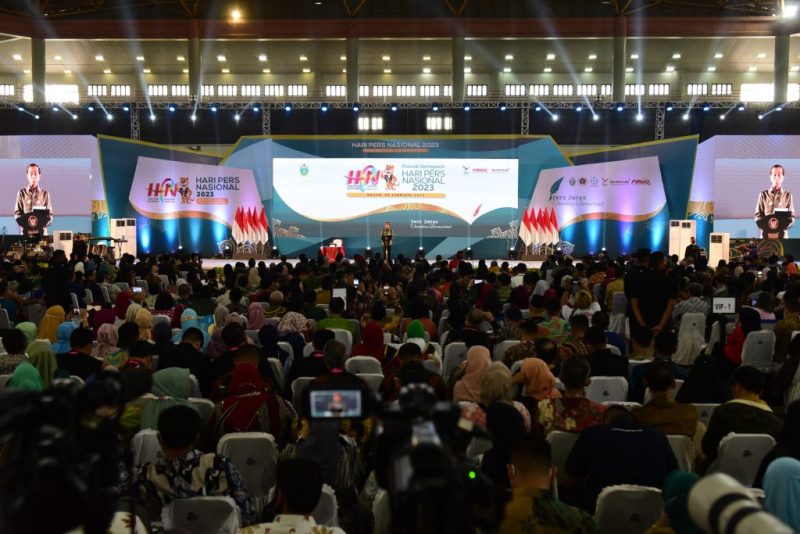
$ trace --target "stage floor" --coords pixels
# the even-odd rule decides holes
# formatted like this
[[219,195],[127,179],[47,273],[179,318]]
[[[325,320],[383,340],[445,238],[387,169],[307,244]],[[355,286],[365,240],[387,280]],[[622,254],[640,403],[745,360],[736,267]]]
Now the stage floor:
[[[233,267],[238,262],[246,262],[246,260],[214,259],[203,259],[203,266],[205,269],[214,268],[221,268],[230,263]],[[524,263],[529,268],[539,268],[543,262],[539,261],[525,261],[501,259],[485,259],[487,266],[491,264],[492,261],[497,261],[500,266],[505,261],[509,262],[510,267],[513,267],[520,263]],[[287,261],[294,266],[299,260],[296,258],[287,258]],[[279,260],[256,260],[259,261],[264,261],[268,265],[279,262]],[[477,267],[480,260],[463,260],[472,263],[473,267]]]

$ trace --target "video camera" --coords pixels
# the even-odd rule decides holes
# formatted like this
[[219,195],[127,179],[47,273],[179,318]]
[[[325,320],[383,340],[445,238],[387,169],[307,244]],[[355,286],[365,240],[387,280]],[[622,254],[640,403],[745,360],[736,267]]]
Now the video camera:
[[405,533],[474,532],[477,528],[495,530],[503,517],[504,498],[493,484],[465,454],[472,438],[479,434],[469,421],[461,419],[461,411],[457,404],[439,401],[432,388],[424,384],[410,384],[402,389],[398,402],[376,406],[374,413],[370,411],[371,402],[366,396],[372,394],[359,389],[308,388],[308,414],[312,420],[344,418],[357,419],[375,415],[378,419],[375,453],[375,468],[378,484],[389,493],[393,532]]

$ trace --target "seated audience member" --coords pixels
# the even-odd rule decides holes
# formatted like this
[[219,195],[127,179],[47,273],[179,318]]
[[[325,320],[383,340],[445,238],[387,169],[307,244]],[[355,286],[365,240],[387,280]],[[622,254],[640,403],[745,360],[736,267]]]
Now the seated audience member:
[[283,316],[287,310],[284,304],[284,294],[280,291],[275,290],[270,294],[268,307],[264,311],[264,316],[268,318],[279,317]]
[[363,328],[361,335],[361,343],[357,344],[352,347],[351,354],[354,356],[370,356],[376,359],[383,364],[388,363],[394,356],[395,352],[394,348],[384,343],[384,334],[382,328],[377,322],[371,321]]
[[593,513],[597,497],[601,490],[608,486],[622,484],[632,484],[656,487],[662,487],[667,475],[678,468],[677,461],[666,436],[652,429],[638,426],[629,412],[622,407],[612,406],[606,411],[605,423],[588,427],[579,436],[569,455],[565,468],[566,474],[586,483],[581,500],[580,507]]
[[139,340],[135,342],[131,346],[128,359],[123,367],[126,368],[144,368],[153,371],[153,364],[154,346],[148,341]]
[[[535,319],[544,320],[547,318],[546,301],[542,293],[535,293],[530,300],[528,319]],[[541,279],[537,284],[537,288],[547,286],[547,282]]]
[[173,336],[173,342],[178,343],[181,341],[182,334],[189,328],[197,328],[202,334],[204,339],[203,344],[200,350],[205,352],[211,338],[207,331],[202,326],[195,310],[191,308],[187,308],[181,313],[180,320],[180,325],[182,332],[178,333]]
[[102,359],[111,354],[116,353],[119,349],[117,345],[119,337],[117,326],[107,323],[100,326],[97,332],[97,344],[92,350],[91,355],[96,358]]
[[107,354],[104,358],[106,364],[119,368],[125,365],[129,356],[130,348],[139,338],[139,327],[136,323],[128,322],[124,322],[118,328],[117,351]]
[[328,329],[318,329],[314,334],[312,343],[313,345],[313,350],[308,356],[296,355],[288,374],[286,382],[288,389],[293,381],[297,378],[302,377],[317,377],[327,372],[327,367],[325,364],[325,357],[324,348],[329,341],[335,340],[335,336],[334,332]]
[[324,309],[316,305],[317,301],[317,294],[315,290],[311,288],[306,288],[303,293],[304,303],[301,313],[307,318],[318,322],[326,318],[327,314]]
[[757,311],[753,308],[743,307],[737,316],[738,320],[733,332],[727,336],[725,343],[717,343],[714,348],[714,355],[724,372],[729,375],[732,370],[741,365],[742,361],[741,357],[744,344],[747,336],[751,332],[761,330],[761,319]]
[[188,406],[172,406],[161,411],[157,421],[158,435],[162,456],[154,463],[148,463],[135,467],[130,482],[130,494],[133,499],[142,503],[154,518],[159,518],[163,507],[176,499],[200,496],[227,496],[232,498],[240,508],[242,525],[250,525],[255,517],[250,496],[239,473],[228,459],[215,453],[203,453],[195,447],[200,437],[202,423],[198,411]]
[[316,329],[343,329],[349,331],[354,337],[356,333],[356,329],[360,327],[342,316],[345,310],[345,303],[343,299],[339,297],[335,297],[331,299],[329,307],[329,316],[316,324]]
[[532,417],[538,418],[537,407],[539,401],[554,398],[559,398],[562,394],[555,388],[556,380],[546,362],[538,358],[528,358],[523,360],[519,371],[511,377],[513,385],[524,385],[522,396],[520,400],[528,409]]
[[291,436],[291,426],[294,415],[291,405],[264,384],[257,368],[252,363],[245,362],[236,364],[232,371],[230,383],[226,389],[228,395],[215,406],[213,420],[209,426],[213,429],[214,443],[226,434],[234,432],[265,432],[274,436],[279,450],[286,444]]
[[706,432],[702,441],[702,449],[709,465],[717,458],[719,443],[729,432],[742,433],[756,433],[769,434],[776,438],[780,435],[782,425],[781,421],[772,411],[768,404],[760,398],[765,386],[766,376],[752,366],[742,366],[735,370],[732,377],[733,385],[733,399],[717,407],[713,412]]
[[191,394],[190,374],[188,369],[173,367],[153,373],[151,393],[157,397],[144,407],[141,418],[141,429],[157,429],[160,415],[164,411],[174,406],[186,406],[193,410],[198,411],[188,400]]
[[541,337],[535,340],[536,357],[542,360],[547,364],[554,376],[557,376],[560,370],[561,362],[558,346],[556,344],[552,339],[545,337]]
[[653,340],[654,338],[652,330],[644,328],[636,328],[631,334],[631,348],[629,358],[631,360],[652,360],[654,356]]
[[415,319],[415,320],[410,321],[406,328],[406,338],[407,342],[415,343],[420,346],[424,359],[433,359],[439,361],[439,355],[436,355],[436,349],[426,338],[428,339],[432,338],[421,321]]
[[153,315],[163,315],[170,318],[170,328],[180,328],[180,315],[184,308],[176,303],[173,296],[169,292],[165,291],[158,294],[155,301]]
[[511,462],[511,448],[514,443],[526,434],[522,415],[513,405],[501,402],[492,402],[486,409],[486,428],[492,439],[492,448],[483,454],[481,469],[486,476],[492,480],[499,491],[504,495],[510,493],[511,484],[508,466]]
[[662,489],[662,498],[664,502],[664,511],[660,520],[647,530],[645,534],[669,533],[700,534],[701,530],[696,525],[692,519],[688,509],[688,502],[689,494],[694,485],[700,478],[698,474],[682,471],[674,471],[667,476]]
[[442,376],[426,369],[423,363],[423,357],[419,346],[413,343],[406,343],[401,345],[395,358],[398,363],[397,369],[386,371],[384,378],[379,390],[384,401],[391,402],[397,399],[402,388],[410,383],[422,383],[431,386],[440,400],[447,400],[447,388],[443,380]]
[[501,362],[494,362],[487,368],[480,385],[479,400],[470,402],[459,402],[462,409],[462,416],[472,421],[483,428],[487,428],[487,416],[486,411],[489,405],[495,402],[499,402],[514,406],[522,417],[526,433],[531,431],[531,418],[529,412],[522,403],[513,400],[514,390],[511,381],[511,371]]
[[172,341],[172,330],[170,326],[167,322],[157,322],[152,330],[152,338],[154,354],[160,356],[169,352],[174,348],[174,344]]
[[583,315],[573,315],[569,320],[569,333],[564,339],[559,347],[560,356],[562,360],[575,355],[586,358],[589,354],[588,348],[585,342],[585,335],[586,331],[589,327],[589,320],[587,316]]
[[315,521],[312,514],[318,503],[322,493],[323,475],[319,466],[315,460],[300,458],[279,461],[276,467],[276,481],[274,503],[278,513],[270,522],[258,524],[248,528],[248,532],[254,534],[284,533],[303,534],[315,534],[323,532],[327,534],[344,534],[343,530],[337,527],[320,527]]
[[211,361],[209,368],[209,377],[212,382],[224,375],[228,373],[233,369],[235,353],[241,347],[247,344],[247,336],[244,328],[241,323],[237,321],[227,323],[223,328],[221,335],[222,341],[227,348],[225,352]]
[[[683,380],[687,378],[689,373],[686,369],[679,366],[671,361],[672,355],[677,351],[678,341],[676,334],[671,330],[662,330],[655,338],[653,346],[654,354],[654,361],[666,362],[672,370],[674,378]],[[644,403],[645,388],[644,377],[653,362],[640,364],[635,366],[630,374],[628,400],[632,402]]]
[[606,335],[608,344],[615,346],[619,350],[621,355],[625,356],[628,355],[628,349],[627,344],[621,335],[613,331],[609,330],[610,322],[610,316],[608,312],[602,311],[598,311],[591,316],[591,326],[597,327],[603,330]]
[[553,465],[550,445],[543,437],[525,436],[516,441],[511,449],[510,478],[512,489],[512,499],[506,503],[503,521],[497,531],[501,534],[516,534],[522,532],[569,532],[590,534],[598,532],[592,516],[581,510],[565,504],[556,498],[552,490],[557,474],[557,468]]
[[143,408],[156,397],[151,393],[153,380],[153,374],[148,370],[143,368],[133,369],[124,368],[119,371],[123,386],[124,396],[126,403],[119,421],[120,432],[123,444],[127,446],[133,437],[141,428],[141,423]]
[[326,368],[326,372],[316,378],[309,387],[316,386],[337,387],[344,389],[351,388],[357,388],[367,392],[368,388],[367,384],[360,378],[356,375],[345,370],[344,366],[347,358],[346,347],[344,344],[334,339],[326,343],[323,349],[324,353],[324,361]]
[[70,376],[66,372],[58,370],[57,359],[51,349],[51,345],[42,340],[36,340],[27,347],[28,361],[38,369],[42,379],[43,388],[48,389],[56,378],[64,378]]
[[569,298],[570,291],[566,289],[562,295],[562,301],[561,316],[566,322],[575,315],[583,315],[590,319],[594,313],[601,310],[600,304],[593,300],[592,294],[588,290],[582,289],[575,295],[574,301],[574,305],[570,305]]
[[247,323],[246,328],[247,330],[258,331],[266,324],[266,319],[263,306],[257,302],[252,302],[249,306],[247,312]]
[[37,335],[37,339],[47,339],[52,343],[56,342],[57,329],[65,321],[65,312],[63,307],[59,305],[55,305],[48,308],[38,327]]
[[15,369],[6,383],[5,387],[7,390],[30,391],[39,392],[43,391],[43,387],[42,378],[37,368],[27,361],[22,361]]
[[466,315],[463,327],[459,329],[453,329],[448,336],[447,342],[464,342],[468,348],[476,345],[480,345],[492,349],[491,338],[488,332],[482,330],[481,325],[487,320],[493,319],[490,313],[474,308]]
[[480,398],[481,383],[487,370],[492,362],[488,349],[484,346],[476,345],[467,350],[466,369],[463,377],[455,383],[453,398],[454,402],[465,401],[474,402],[478,402]]
[[565,334],[566,322],[560,316],[560,304],[554,294],[551,298],[546,298],[546,315],[544,320],[539,323],[540,328],[543,329],[543,335],[552,339],[559,344]]
[[700,313],[707,317],[710,312],[710,304],[702,299],[703,291],[703,287],[698,283],[690,283],[684,290],[680,291],[679,296],[680,301],[676,305],[673,311],[672,321],[676,327],[680,327],[680,322],[683,316],[688,313]]
[[637,423],[657,430],[667,435],[683,435],[694,438],[697,428],[698,416],[697,409],[691,404],[676,403],[671,396],[675,386],[675,379],[672,367],[665,361],[657,360],[649,364],[644,377],[644,385],[650,389],[651,400],[641,407],[632,409],[632,414]]
[[167,369],[172,367],[188,369],[190,373],[195,376],[198,380],[203,396],[208,396],[210,392],[209,373],[209,360],[207,356],[200,351],[204,339],[201,331],[196,328],[187,328],[182,335],[181,342],[173,346],[171,350],[159,356],[159,370]]
[[76,323],[70,320],[62,323],[57,330],[57,340],[52,344],[52,348],[55,354],[60,354],[68,352],[70,349],[70,344],[71,334],[78,326]]
[[145,341],[152,341],[152,314],[147,309],[143,308],[137,311],[135,319],[136,324],[139,326],[140,331],[140,335],[139,339]]
[[790,344],[792,340],[792,336],[794,331],[800,330],[800,301],[796,298],[787,298],[784,305],[784,316],[782,320],[778,321],[774,328],[774,333],[776,338],[774,360],[780,363],[786,361]]
[[10,375],[19,364],[27,359],[26,357],[27,339],[25,335],[22,331],[15,329],[9,329],[2,337],[4,352],[0,356],[0,374]]
[[91,330],[84,328],[75,328],[70,335],[70,349],[68,353],[57,354],[57,360],[59,369],[63,370],[72,375],[78,376],[85,381],[92,375],[100,371],[103,365],[102,361],[91,356],[92,342],[92,334]]
[[554,430],[573,432],[580,432],[590,426],[602,423],[606,407],[585,397],[586,387],[590,384],[591,366],[585,358],[578,356],[572,356],[563,362],[561,369],[560,378],[564,385],[564,392],[562,397],[542,400],[538,404],[538,422],[545,435]]
[[615,376],[628,377],[628,358],[614,354],[607,347],[607,339],[603,330],[597,327],[590,327],[587,331],[584,341],[589,348],[590,354],[587,359],[590,364],[592,376]]
[[790,404],[786,410],[786,414],[780,435],[777,438],[777,442],[774,448],[764,457],[755,480],[753,487],[762,488],[763,476],[770,463],[777,458],[789,457],[800,460],[800,401],[795,401]]
[[778,518],[795,532],[800,532],[800,513],[798,513],[798,492],[800,492],[800,461],[794,458],[784,457],[773,461],[767,469],[765,474],[763,487],[765,494],[765,501],[764,506],[766,511]]
[[511,307],[505,313],[505,322],[502,328],[496,331],[493,337],[493,343],[496,344],[506,340],[518,340],[522,339],[522,333],[520,328],[520,324],[523,320],[521,311],[517,308]]
[[502,362],[510,368],[514,362],[523,360],[527,358],[537,357],[537,351],[534,343],[537,339],[538,325],[536,321],[529,319],[521,322],[519,326],[520,334],[520,343],[511,347],[505,351],[502,358]]
[[258,330],[258,338],[261,345],[259,352],[261,360],[266,360],[269,358],[275,358],[285,363],[289,355],[288,351],[284,350],[279,344],[279,336],[277,326],[273,324],[266,324]]

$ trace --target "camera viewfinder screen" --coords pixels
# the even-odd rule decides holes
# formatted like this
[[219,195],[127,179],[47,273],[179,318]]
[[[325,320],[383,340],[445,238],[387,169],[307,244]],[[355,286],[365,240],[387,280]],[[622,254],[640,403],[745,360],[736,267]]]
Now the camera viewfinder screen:
[[315,390],[309,392],[310,396],[311,418],[360,418],[362,415],[362,399],[360,390]]

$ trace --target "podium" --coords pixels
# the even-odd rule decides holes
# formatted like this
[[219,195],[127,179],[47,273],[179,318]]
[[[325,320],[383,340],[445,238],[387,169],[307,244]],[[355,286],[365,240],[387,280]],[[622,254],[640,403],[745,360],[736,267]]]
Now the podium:
[[762,230],[762,239],[783,239],[785,236],[785,232],[791,222],[791,213],[785,209],[777,210],[773,213],[765,216],[756,221],[757,226]]
[[16,221],[21,228],[24,235],[30,238],[39,238],[44,235],[44,229],[48,223],[50,212],[46,209],[39,209],[37,208],[20,216]]

